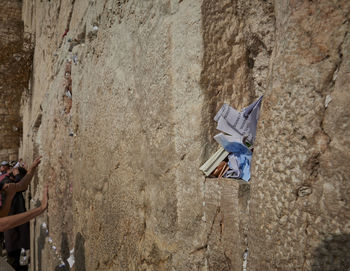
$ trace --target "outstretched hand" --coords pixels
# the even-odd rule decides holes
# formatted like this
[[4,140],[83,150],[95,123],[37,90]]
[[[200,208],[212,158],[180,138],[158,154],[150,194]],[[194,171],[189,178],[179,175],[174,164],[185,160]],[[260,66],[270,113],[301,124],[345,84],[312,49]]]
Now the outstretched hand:
[[35,168],[40,164],[42,156],[37,157],[33,162],[32,167],[34,169]]

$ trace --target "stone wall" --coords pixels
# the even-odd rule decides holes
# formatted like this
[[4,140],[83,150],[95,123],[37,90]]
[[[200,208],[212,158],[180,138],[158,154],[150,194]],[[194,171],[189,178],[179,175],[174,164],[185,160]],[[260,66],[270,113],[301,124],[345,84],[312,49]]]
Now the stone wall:
[[276,27],[276,40],[273,53],[262,115],[255,152],[250,210],[249,246],[251,250],[250,259],[250,270],[273,270],[283,268],[283,270],[346,270],[350,265],[348,252],[350,247],[349,232],[349,188],[350,172],[348,166],[350,152],[348,139],[350,123],[349,92],[350,79],[349,75],[350,61],[349,12],[350,6],[348,1],[319,1],[315,2],[303,1],[283,1],[275,5]]
[[[344,247],[348,246],[349,214],[347,196],[349,173],[347,164],[349,153],[347,135],[349,131],[348,109],[349,63],[348,49],[349,7],[346,1],[263,1],[191,0],[57,1],[24,0],[23,8],[24,29],[36,40],[29,92],[22,96],[23,138],[20,154],[29,162],[37,155],[43,155],[43,161],[31,187],[32,207],[40,197],[44,183],[48,182],[50,197],[48,213],[32,222],[32,270],[67,270],[69,253],[75,254],[74,270],[243,270],[243,256],[248,251],[248,270],[320,270],[332,260],[336,266],[345,265]],[[226,179],[206,179],[198,169],[216,149],[217,145],[212,138],[216,132],[213,117],[224,101],[239,109],[263,94],[264,99],[253,162],[251,188]],[[326,98],[331,96],[332,100],[325,109]],[[335,246],[334,256],[328,248]],[[49,233],[42,226],[44,221]]]
[[21,15],[22,1],[10,1],[4,0],[0,2],[0,90],[0,160],[13,160],[17,159],[20,140],[22,133],[22,123],[19,112],[21,101],[21,94],[26,91],[28,85],[29,75],[29,68],[31,64],[30,48],[25,47],[23,28],[23,23],[21,19]]
[[[44,156],[39,172],[31,188],[34,203],[40,197],[44,182],[49,181],[50,204],[47,215],[32,222],[32,267],[36,270],[52,270],[59,267],[62,261],[67,265],[68,252],[75,247],[75,270],[169,270],[174,267],[180,270],[204,270],[224,266],[228,271],[235,265],[242,266],[241,255],[245,248],[232,246],[240,228],[238,216],[239,209],[230,210],[229,206],[238,202],[238,186],[234,184],[221,184],[222,180],[208,185],[198,168],[211,153],[204,151],[207,144],[204,134],[202,113],[206,111],[201,78],[203,53],[201,1],[126,1],[122,2],[106,1],[75,1],[65,3],[32,1],[24,1],[23,14],[26,32],[36,33],[32,89],[33,99],[27,99],[22,108],[25,134],[31,135],[23,140],[21,154],[28,160],[39,154]],[[226,211],[228,224],[224,232],[225,242],[221,243],[220,233]],[[41,226],[44,221],[49,226],[47,235]],[[72,99],[67,96],[67,89],[71,91]],[[230,236],[230,231],[237,231],[236,235]]]

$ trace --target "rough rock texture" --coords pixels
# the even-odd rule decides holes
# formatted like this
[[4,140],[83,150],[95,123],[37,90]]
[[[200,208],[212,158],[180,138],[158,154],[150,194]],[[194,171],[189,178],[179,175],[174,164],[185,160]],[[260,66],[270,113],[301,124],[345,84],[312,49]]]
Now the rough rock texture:
[[[259,132],[255,152],[250,207],[250,224],[249,239],[250,257],[248,261],[251,270],[349,270],[349,232],[350,228],[349,191],[350,172],[348,164],[350,157],[349,133],[350,129],[349,84],[350,55],[349,17],[350,1],[282,1],[275,5],[276,27],[276,41],[271,62],[270,74],[264,100],[264,107],[259,126]],[[326,108],[325,104],[328,95],[333,99]]]
[[21,15],[22,1],[17,1],[4,0],[0,2],[0,93],[0,160],[13,160],[17,159],[19,145],[22,134],[22,124],[19,112],[21,101],[21,97],[22,93],[27,91],[31,61],[30,49],[26,40],[29,37],[24,37],[23,28],[23,23],[21,19]]
[[[31,187],[32,208],[40,197],[44,183],[49,182],[50,199],[48,213],[32,222],[32,270],[67,270],[70,251],[74,248],[74,270],[243,270],[243,253],[249,248],[248,270],[324,270],[346,266],[349,237],[348,171],[349,152],[349,43],[349,1],[323,1],[194,0],[52,1],[24,0],[22,12],[25,31],[29,33],[35,46],[32,75],[28,91],[23,94],[23,143],[19,153],[28,162],[38,155],[43,155],[43,161]],[[265,93],[254,154],[251,188],[226,179],[205,179],[198,168],[218,148],[212,137],[216,132],[213,117],[224,101],[240,109]],[[48,234],[42,226],[43,221],[48,225]]]
[[[75,270],[186,270],[231,269],[236,265],[242,267],[241,255],[245,248],[233,246],[241,228],[237,208],[231,210],[230,206],[238,202],[238,185],[220,180],[214,185],[211,180],[207,183],[198,168],[209,155],[203,151],[207,143],[204,136],[202,113],[206,111],[203,90],[200,85],[203,54],[201,1],[108,1],[75,1],[67,3],[54,2],[24,1],[23,14],[26,30],[36,34],[32,91],[34,99],[27,99],[22,109],[25,134],[31,135],[23,140],[22,155],[29,160],[37,154],[43,155],[43,162],[32,187],[33,203],[40,198],[44,181],[49,181],[50,202],[47,217],[42,217],[32,223],[32,267],[38,270],[58,268],[61,261],[65,262],[71,249],[75,248]],[[48,225],[48,236],[40,225],[45,221]],[[67,94],[67,89],[72,95],[72,101]]]
[[[269,68],[269,61],[274,45],[274,7],[271,1],[217,1],[205,0],[202,4],[202,23],[204,47],[203,68],[201,75],[201,83],[205,97],[205,105],[202,112],[202,129],[206,144],[203,147],[205,151],[204,158],[209,157],[217,148],[217,144],[213,141],[213,136],[218,133],[213,117],[225,101],[234,107],[240,109],[252,102],[266,91],[266,80]],[[242,270],[242,263],[244,251],[248,248],[248,244],[249,206],[247,206],[250,195],[250,188],[242,186],[238,194],[241,204],[237,213],[239,221],[239,235],[234,236],[235,231],[231,231],[231,236],[239,258],[235,258],[231,265],[225,267],[225,252],[226,247],[219,242],[215,244],[219,245],[209,252],[213,255],[218,251],[222,253],[216,266],[209,265],[209,270]],[[236,208],[236,204],[232,204],[232,208]],[[234,189],[230,193],[235,194]],[[227,242],[233,242],[229,238]]]

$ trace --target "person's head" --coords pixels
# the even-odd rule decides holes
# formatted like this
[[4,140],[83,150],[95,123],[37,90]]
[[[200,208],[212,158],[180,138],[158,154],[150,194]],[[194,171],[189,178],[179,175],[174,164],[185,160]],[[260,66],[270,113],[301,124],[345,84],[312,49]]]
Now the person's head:
[[1,172],[5,172],[8,171],[9,167],[9,163],[6,161],[2,161],[0,165],[0,170]]
[[22,167],[18,167],[19,173],[23,178],[26,174],[27,172],[27,170],[26,169]]

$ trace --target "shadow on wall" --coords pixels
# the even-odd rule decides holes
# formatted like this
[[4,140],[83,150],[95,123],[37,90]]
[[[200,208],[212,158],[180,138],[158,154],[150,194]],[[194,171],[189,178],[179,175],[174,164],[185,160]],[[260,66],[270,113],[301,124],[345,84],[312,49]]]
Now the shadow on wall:
[[85,241],[84,237],[78,232],[75,239],[74,255],[75,259],[75,270],[78,271],[84,271],[86,270],[85,263],[85,251],[84,247]]
[[45,229],[44,230],[41,226],[40,228],[40,235],[39,235],[37,243],[38,247],[38,271],[41,271],[42,269],[42,265],[41,267],[42,261],[42,254],[45,247],[45,240],[47,235]]
[[65,232],[62,233],[61,242],[61,254],[64,265],[60,264],[61,265],[56,266],[55,271],[69,271],[69,264],[67,261],[70,255],[67,232],[66,234]]
[[330,238],[323,241],[319,247],[315,251],[315,258],[312,267],[311,271],[336,270],[338,271],[343,270],[345,271],[350,269],[350,234],[346,234],[344,235],[334,235]]
[[64,260],[65,264],[68,265],[67,260],[69,258],[70,254],[69,246],[68,242],[68,238],[67,233],[63,232],[62,234],[61,243],[61,255]]

